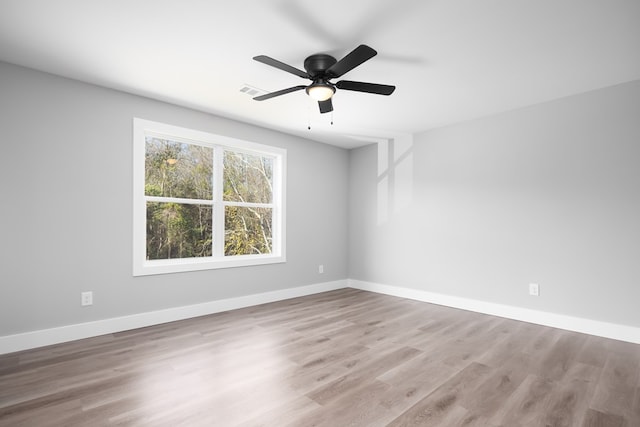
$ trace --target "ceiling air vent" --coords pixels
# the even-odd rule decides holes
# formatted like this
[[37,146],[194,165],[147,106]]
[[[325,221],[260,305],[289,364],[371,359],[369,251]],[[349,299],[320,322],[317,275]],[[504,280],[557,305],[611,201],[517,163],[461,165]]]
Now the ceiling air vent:
[[240,93],[244,93],[253,98],[253,97],[268,93],[265,91],[249,85],[245,84],[244,86],[240,88]]

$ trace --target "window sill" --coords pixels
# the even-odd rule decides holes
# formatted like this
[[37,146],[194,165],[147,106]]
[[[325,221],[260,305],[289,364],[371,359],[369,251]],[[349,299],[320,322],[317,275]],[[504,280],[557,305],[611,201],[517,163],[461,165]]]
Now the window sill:
[[228,268],[244,267],[271,264],[287,262],[285,257],[280,255],[246,255],[242,256],[236,256],[217,259],[208,258],[204,259],[195,258],[168,260],[148,260],[143,262],[142,265],[134,265],[133,276],[141,276],[184,272]]

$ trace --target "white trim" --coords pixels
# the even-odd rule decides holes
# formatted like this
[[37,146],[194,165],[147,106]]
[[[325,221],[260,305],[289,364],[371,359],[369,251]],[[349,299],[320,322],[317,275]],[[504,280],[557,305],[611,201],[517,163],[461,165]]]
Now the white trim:
[[634,343],[640,344],[640,328],[546,312],[458,297],[407,288],[349,279],[292,288],[185,306],[84,323],[53,328],[0,337],[0,354],[8,353],[107,334],[231,310],[346,288],[351,288],[462,309],[552,327]]
[[172,308],[120,317],[35,331],[0,337],[0,354],[8,353],[76,340],[175,321],[221,312],[278,301],[346,288],[348,280],[337,280],[339,281],[328,282],[261,293],[192,305]]
[[[214,158],[213,156],[214,166],[213,193],[212,198],[217,201],[213,206],[213,224],[212,237],[214,242],[224,242],[225,232],[225,226],[224,221],[214,219],[224,219],[225,208],[222,202],[223,198],[223,184],[224,180],[223,175],[224,165],[223,158],[223,150],[219,149],[214,149]],[[213,245],[213,257],[220,259],[224,259],[224,244],[220,244],[216,245]]]
[[210,206],[214,204],[213,200],[196,199],[178,198],[174,198],[151,196],[146,196],[146,202],[159,202],[163,203],[170,202],[184,204],[191,204],[208,205]]
[[547,312],[465,298],[401,287],[349,279],[348,286],[352,288],[384,294],[476,312],[562,329],[603,337],[640,344],[640,328],[631,326],[611,323]]

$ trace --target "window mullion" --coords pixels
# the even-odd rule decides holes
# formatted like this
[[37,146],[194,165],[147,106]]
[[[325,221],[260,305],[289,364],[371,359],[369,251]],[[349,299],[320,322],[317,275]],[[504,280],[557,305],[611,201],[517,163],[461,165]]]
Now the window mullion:
[[225,214],[223,200],[223,193],[224,181],[223,168],[224,150],[219,146],[214,147],[213,166],[214,175],[213,180],[213,239],[213,257],[224,257],[224,240],[225,224],[224,216]]
[[227,201],[223,201],[223,204],[226,206],[249,207],[247,208],[266,208],[273,209],[275,204],[271,203],[263,203],[245,202]]
[[282,228],[283,222],[283,212],[280,208],[283,203],[282,196],[283,198],[283,181],[282,183],[284,168],[282,162],[282,157],[278,157],[274,159],[274,169],[280,172],[273,175],[272,189],[277,189],[276,191],[272,191],[272,234],[272,251],[276,254],[282,254],[283,250],[283,241],[284,233]]
[[145,196],[145,200],[148,202],[173,203],[188,204],[207,205],[211,205],[213,204],[212,200],[182,198],[172,197]]

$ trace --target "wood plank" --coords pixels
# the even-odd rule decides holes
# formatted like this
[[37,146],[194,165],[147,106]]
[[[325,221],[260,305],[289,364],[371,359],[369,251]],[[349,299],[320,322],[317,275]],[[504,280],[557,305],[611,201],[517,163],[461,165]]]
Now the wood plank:
[[568,373],[574,362],[580,350],[586,341],[587,335],[570,332],[564,332],[544,356],[540,366],[540,374],[552,379],[559,381]]
[[629,345],[629,351],[623,353],[615,351],[609,352],[603,370],[602,377],[598,383],[595,394],[591,403],[591,408],[603,412],[622,415],[631,419],[634,404],[634,400],[640,367],[640,358],[634,348]]
[[563,426],[581,425],[584,421],[586,414],[589,409],[589,405],[602,370],[590,365],[576,363],[569,368],[557,386],[548,395],[546,401],[546,407],[540,415],[544,425]]
[[496,412],[491,419],[492,423],[496,425],[513,426],[523,425],[521,426],[535,425],[541,414],[544,413],[547,397],[557,384],[548,378],[544,378],[529,374],[516,390],[507,398],[502,406]]
[[340,398],[344,393],[357,388],[362,388],[368,381],[390,370],[399,364],[402,364],[420,354],[420,351],[409,347],[403,347],[388,351],[379,355],[369,363],[364,364],[354,371],[312,391],[306,395],[320,404],[325,405],[329,402]]
[[378,404],[390,386],[379,381],[374,380],[359,384],[349,383],[352,386],[341,388],[339,399],[327,399],[321,407],[302,417],[287,424],[288,427],[309,426],[324,426],[328,427],[352,425],[373,427],[380,426],[385,426],[392,416],[385,408]]
[[625,427],[625,421],[623,417],[619,415],[615,415],[603,413],[592,409],[588,409],[586,414],[584,423],[581,425],[584,427]]
[[638,386],[635,390],[635,394],[634,401],[629,418],[629,426],[640,426],[640,374],[637,382]]
[[446,420],[451,418],[462,419],[467,413],[460,404],[468,394],[492,374],[492,369],[488,366],[476,363],[472,363],[451,378],[446,381],[433,392],[415,404],[392,421],[388,426],[437,425],[443,425]]
[[529,363],[529,356],[522,353],[516,353],[509,361],[502,366],[492,370],[491,375],[478,385],[473,391],[462,396],[459,401],[461,406],[467,409],[474,420],[483,419],[489,419],[500,410],[505,401],[523,382],[527,376],[527,370],[521,368]]

